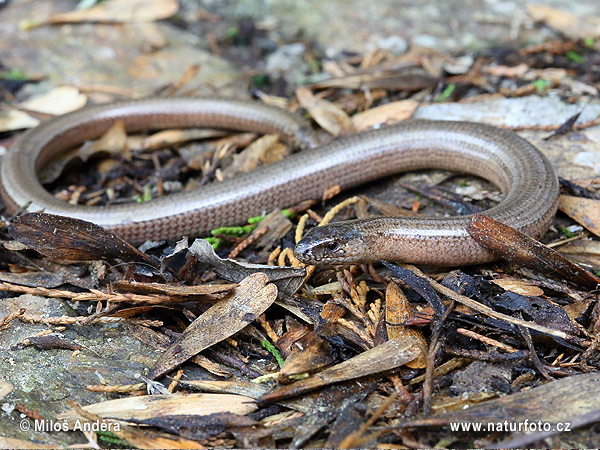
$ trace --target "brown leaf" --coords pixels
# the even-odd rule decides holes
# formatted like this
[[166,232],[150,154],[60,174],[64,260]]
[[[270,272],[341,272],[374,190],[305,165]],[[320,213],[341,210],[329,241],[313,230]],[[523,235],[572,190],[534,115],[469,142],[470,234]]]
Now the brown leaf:
[[97,140],[86,142],[79,150],[78,155],[84,162],[97,153],[104,152],[115,155],[122,154],[127,160],[131,157],[127,143],[127,135],[124,123],[122,120],[118,120]]
[[91,8],[83,10],[78,10],[54,15],[48,19],[45,23],[50,24],[92,22],[114,23],[135,22],[149,22],[168,18],[174,15],[178,11],[179,7],[177,0],[110,0],[101,3]]
[[161,283],[148,283],[124,280],[118,280],[111,285],[119,292],[130,292],[142,294],[158,294],[174,296],[184,296],[182,297],[204,295],[227,292],[237,287],[237,284],[205,284],[192,286],[180,285],[169,285]]
[[279,135],[264,135],[258,139],[238,154],[234,155],[232,164],[223,170],[223,176],[225,179],[234,177],[237,173],[248,172],[255,169],[261,163],[268,161],[273,162],[282,159],[285,155],[286,147],[279,143]]
[[331,367],[309,378],[297,382],[291,385],[282,387],[261,397],[257,402],[262,403],[275,402],[332,384],[394,369],[415,359],[419,353],[415,340],[411,338],[407,338],[400,340],[390,340],[378,346],[368,350],[337,365]]
[[593,233],[598,236],[600,236],[600,200],[564,195],[559,196],[559,209]]
[[418,103],[412,100],[402,100],[382,105],[365,111],[352,116],[352,121],[357,131],[361,131],[383,125],[388,125],[402,121],[411,117],[419,106]]
[[71,261],[87,261],[101,259],[116,259],[146,263],[156,267],[157,262],[121,239],[106,229],[87,221],[45,213],[27,213],[18,217],[9,224],[8,231],[12,238],[24,244],[28,247],[52,259]]
[[130,141],[129,146],[132,150],[154,150],[184,143],[190,141],[226,136],[229,132],[222,130],[202,128],[203,129],[194,128],[190,129],[173,129],[160,131],[151,135],[146,138],[134,143]]
[[530,237],[498,221],[479,214],[474,214],[468,227],[468,232],[479,244],[493,252],[497,256],[510,262],[530,268],[545,274],[551,274],[595,290],[600,282],[599,278],[567,260],[558,253]]
[[346,134],[350,134],[355,131],[353,122],[347,114],[338,106],[328,101],[315,97],[307,87],[299,87],[296,91],[296,96],[301,105],[305,108],[319,125],[331,134],[335,136]]
[[373,89],[382,89],[398,91],[413,91],[435,86],[437,82],[435,78],[431,76],[421,67],[406,67],[395,70],[385,70],[377,69],[374,74],[372,69],[365,71],[367,73],[352,74],[318,82],[312,85],[313,88],[337,88],[360,89],[366,88]]
[[428,351],[428,344],[422,332],[418,329],[403,325],[411,317],[409,304],[407,298],[397,284],[392,281],[388,284],[386,291],[386,306],[385,319],[388,339],[393,340],[400,340],[406,337],[414,338],[420,354],[412,361],[406,364],[409,367],[415,369],[421,369],[426,367],[426,358]]
[[253,321],[269,307],[275,300],[277,296],[277,287],[273,284],[268,282],[268,277],[263,273],[257,272],[244,279],[235,290],[224,299],[215,304],[193,322],[176,342],[172,344],[156,363],[149,374],[149,378],[155,379],[166,373],[206,348],[231,336]]

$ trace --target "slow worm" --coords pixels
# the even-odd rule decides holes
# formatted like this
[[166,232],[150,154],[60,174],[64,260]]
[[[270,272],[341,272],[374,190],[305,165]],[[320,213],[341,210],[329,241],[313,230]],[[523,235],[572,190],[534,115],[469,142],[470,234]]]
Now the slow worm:
[[[184,235],[197,235],[216,227],[238,224],[251,217],[310,198],[319,198],[324,190],[336,184],[345,189],[400,172],[431,168],[442,168],[477,175],[497,185],[504,195],[504,200],[484,213],[536,238],[542,236],[556,212],[559,183],[552,165],[539,150],[512,132],[477,123],[416,120],[340,138],[321,146],[309,125],[296,116],[277,108],[246,101],[186,99],[153,99],[95,106],[52,119],[21,135],[4,157],[0,171],[0,189],[9,214],[31,201],[28,211],[41,211],[83,219],[111,229],[129,242],[139,243],[149,239],[169,238],[177,239]],[[227,181],[141,203],[93,207],[67,204],[48,193],[37,179],[36,171],[59,154],[84,142],[101,136],[116,120],[123,120],[128,132],[166,128],[203,126],[262,133],[278,133],[285,140],[305,149],[280,161]],[[442,265],[474,264],[493,260],[493,256],[467,234],[468,216],[428,218],[381,217],[340,222],[310,230],[295,249],[297,257],[308,264],[328,264],[366,262],[378,259]]]

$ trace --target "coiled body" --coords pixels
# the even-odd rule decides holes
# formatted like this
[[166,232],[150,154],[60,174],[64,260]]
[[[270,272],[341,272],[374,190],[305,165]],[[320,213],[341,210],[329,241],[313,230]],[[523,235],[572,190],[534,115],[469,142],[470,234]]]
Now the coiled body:
[[[250,217],[264,213],[275,207],[286,207],[308,198],[319,198],[325,189],[338,184],[343,190],[397,172],[429,168],[444,168],[481,176],[497,185],[505,195],[504,200],[484,213],[538,238],[545,231],[556,210],[558,191],[557,177],[550,163],[535,147],[511,132],[476,123],[428,121],[417,120],[341,138],[321,146],[305,122],[283,110],[253,102],[191,99],[155,99],[96,106],[50,120],[20,136],[4,158],[0,171],[0,190],[10,212],[31,201],[28,211],[41,211],[83,219],[114,230],[126,240],[135,243],[150,239],[166,238],[177,239],[184,235],[197,235],[216,227],[238,224]],[[172,127],[204,126],[263,133],[279,133],[288,141],[307,148],[278,162],[226,181],[142,203],[95,207],[71,205],[55,198],[43,188],[36,176],[37,170],[58,154],[85,141],[100,137],[117,120],[123,120],[129,132]],[[471,264],[493,259],[489,252],[472,240],[465,230],[470,217],[432,218],[400,218],[386,217],[334,224],[311,231],[295,251],[302,260],[312,263],[364,262],[379,259],[448,265]],[[323,234],[341,238],[347,236],[351,245],[339,251],[339,243],[323,242]]]

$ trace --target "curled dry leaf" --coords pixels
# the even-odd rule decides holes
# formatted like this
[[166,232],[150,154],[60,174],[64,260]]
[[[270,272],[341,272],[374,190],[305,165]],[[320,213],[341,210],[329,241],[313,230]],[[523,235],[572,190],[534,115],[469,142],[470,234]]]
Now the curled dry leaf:
[[306,87],[299,87],[296,91],[296,96],[301,105],[310,113],[313,118],[320,126],[333,135],[336,136],[353,133],[355,130],[354,124],[346,112],[336,105],[326,100],[320,99],[313,95],[311,91]]
[[155,364],[148,377],[152,379],[156,379],[205,349],[231,336],[253,321],[260,315],[277,299],[277,287],[273,284],[268,282],[268,277],[263,273],[257,272],[247,277],[225,298],[215,304],[190,324],[179,339],[171,345]]
[[599,278],[567,260],[557,252],[549,248],[532,238],[503,223],[479,214],[474,214],[468,228],[468,232],[479,244],[488,249],[497,256],[510,262],[533,269],[544,274],[549,274],[563,278],[595,290],[600,283]]

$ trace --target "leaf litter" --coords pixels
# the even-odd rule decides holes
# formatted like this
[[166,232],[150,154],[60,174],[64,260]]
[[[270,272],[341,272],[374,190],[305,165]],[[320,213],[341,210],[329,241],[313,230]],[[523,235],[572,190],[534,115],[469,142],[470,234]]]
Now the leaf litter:
[[[133,334],[163,350],[151,368],[150,377],[164,381],[179,368],[199,378],[179,381],[179,394],[119,398],[83,408],[90,414],[156,427],[146,434],[128,426],[123,437],[140,446],[159,443],[190,448],[199,442],[234,445],[283,443],[297,446],[320,442],[317,431],[327,422],[327,443],[375,444],[384,442],[411,443],[407,428],[421,442],[435,445],[433,429],[455,421],[493,421],[499,411],[521,411],[521,419],[571,420],[580,426],[596,421],[597,406],[593,403],[598,363],[597,276],[563,260],[545,248],[495,224],[475,224],[483,243],[511,262],[449,273],[429,268],[427,274],[410,266],[384,265],[318,269],[301,267],[288,250],[294,244],[288,227],[267,241],[268,254],[257,252],[253,241],[242,248],[234,261],[216,253],[206,240],[196,240],[191,246],[154,243],[141,252],[91,224],[43,215],[24,215],[10,224],[11,237],[48,257],[64,261],[98,261],[100,289],[74,293],[57,279],[4,277],[5,291],[36,293],[77,302],[96,302],[95,318],[120,318]],[[510,96],[539,94],[552,89],[572,89],[569,80],[578,69],[536,68],[549,55],[586,51],[571,20],[593,21],[567,16],[561,23],[557,11],[527,8],[533,17],[561,31],[573,40],[528,50],[517,60],[467,60],[446,55],[370,55],[359,61],[340,61],[330,78],[296,90],[296,102],[324,129],[334,136],[389,124],[411,117],[423,99],[444,101],[473,100],[468,89],[499,90]],[[194,139],[209,140],[195,150],[194,170],[200,170],[203,184],[278,158],[285,152],[274,137],[261,137],[239,154],[236,139],[213,131],[170,130],[154,136],[130,137],[122,133],[91,144],[87,151],[95,157],[111,148],[123,162],[132,158],[166,174],[186,165],[180,153],[165,149]],[[467,373],[467,380],[477,381],[468,368],[483,360],[490,367],[503,366],[510,382],[481,397],[476,407],[457,390],[450,392],[443,387],[449,374]],[[105,166],[111,185],[78,194],[72,189],[66,196],[84,203],[117,201],[111,190],[134,179],[119,168]],[[590,199],[562,196],[561,209],[595,234],[595,202]],[[108,5],[98,10],[54,17],[49,23],[88,21],[128,21],[134,18],[126,9],[111,17]],[[339,220],[387,208],[385,200],[364,198],[338,214]],[[564,255],[597,254],[596,241],[577,239],[557,247]],[[340,424],[343,417],[360,426],[377,407],[388,408],[375,426],[355,434]],[[530,266],[543,277],[555,277],[564,287],[521,276],[515,266]],[[282,368],[259,343],[270,340],[286,359]],[[414,419],[422,398],[436,408],[433,416]],[[137,316],[162,318],[159,326],[133,322]],[[429,213],[429,206],[412,199],[414,214]],[[170,191],[169,184],[160,178],[152,195]],[[319,222],[320,214],[309,208],[306,222],[311,226]],[[223,241],[238,246],[247,238],[225,234]],[[36,341],[50,349],[65,344],[48,338]],[[84,413],[76,408],[57,417],[72,420]],[[517,433],[504,443],[532,442]],[[151,155],[136,154],[140,149],[157,149],[161,159]],[[445,91],[436,90],[439,77],[447,77]],[[579,315],[569,317],[564,310],[575,305]],[[544,376],[567,377],[543,385]],[[191,387],[214,394],[185,394]],[[488,436],[480,443],[493,446],[496,437]],[[535,83],[532,77],[546,77],[548,84]],[[167,16],[168,2],[156,10]],[[500,88],[508,80],[515,81],[509,90]],[[126,197],[143,194],[137,186]],[[141,18],[155,21],[160,13]],[[499,249],[493,238],[504,237]],[[229,160],[231,170],[219,166]],[[515,249],[529,253],[515,257]],[[556,239],[558,234],[550,231],[548,239]],[[591,86],[599,80],[582,80]],[[384,399],[394,393],[390,404]]]

